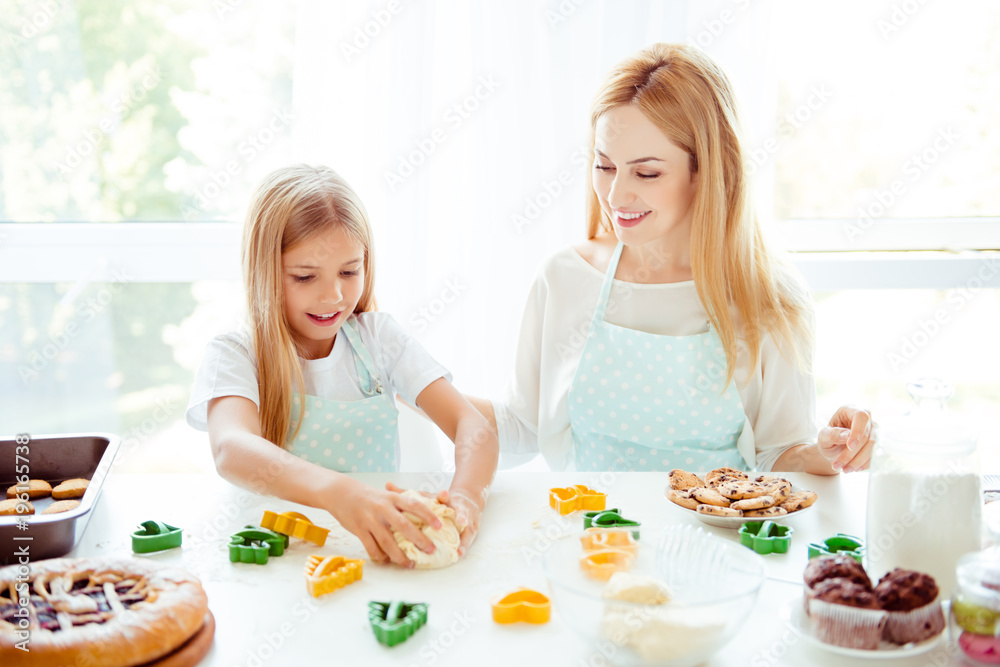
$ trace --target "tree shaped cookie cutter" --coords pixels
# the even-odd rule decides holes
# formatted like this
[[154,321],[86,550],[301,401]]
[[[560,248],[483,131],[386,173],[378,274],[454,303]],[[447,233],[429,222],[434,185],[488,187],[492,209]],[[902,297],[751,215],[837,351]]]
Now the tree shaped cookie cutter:
[[638,540],[640,536],[639,529],[641,523],[627,519],[622,516],[617,508],[602,511],[586,512],[583,520],[585,530],[592,527],[603,528],[636,528],[631,531],[633,538]]
[[606,494],[592,489],[584,485],[576,485],[568,487],[558,487],[549,489],[549,505],[563,516],[579,510],[603,510],[606,506]]
[[243,530],[238,532],[231,536],[229,547],[230,561],[263,565],[267,564],[269,556],[277,557],[282,556],[288,544],[288,537],[266,529],[248,526]]
[[762,555],[773,553],[787,553],[794,530],[788,526],[779,525],[769,520],[761,522],[755,521],[745,522],[738,531],[741,544]]
[[305,569],[305,574],[307,590],[315,598],[335,591],[361,579],[363,575],[363,561],[358,559],[350,559],[340,556],[330,556],[312,555],[307,558]]
[[522,622],[537,624],[547,623],[551,617],[551,602],[548,597],[537,591],[526,588],[520,588],[506,595],[497,597],[491,603],[493,620],[500,624],[508,624]]
[[324,546],[330,530],[315,525],[305,516],[296,512],[284,512],[279,514],[271,511],[265,511],[261,520],[261,527],[286,535],[306,540],[320,546]]
[[849,556],[858,562],[862,563],[865,550],[864,542],[855,536],[839,533],[834,536],[825,540],[820,543],[810,543],[808,546],[808,557],[810,559],[822,556],[843,554]]
[[150,553],[180,547],[182,543],[182,529],[162,522],[150,520],[141,523],[139,529],[131,533],[132,549],[134,553]]
[[427,622],[427,603],[409,603],[398,601],[387,602],[371,601],[369,605],[369,620],[375,636],[380,643],[389,647],[397,645],[405,641]]

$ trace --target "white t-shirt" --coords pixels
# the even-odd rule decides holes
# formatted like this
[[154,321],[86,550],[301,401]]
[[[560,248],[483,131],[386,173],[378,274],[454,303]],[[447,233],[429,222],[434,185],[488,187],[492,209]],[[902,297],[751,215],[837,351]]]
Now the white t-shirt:
[[[565,470],[572,465],[573,444],[567,402],[570,386],[576,373],[605,275],[571,248],[567,248],[552,256],[544,265],[529,294],[518,343],[513,377],[508,387],[506,402],[493,401],[502,451],[513,453],[541,452],[552,470]],[[783,356],[772,338],[765,334],[756,368],[749,368],[749,352],[744,342],[738,339],[737,362],[734,379],[747,417],[737,447],[749,466],[768,472],[782,453],[795,444],[816,442],[815,407],[815,385],[810,373],[798,369],[793,361]],[[639,284],[614,280],[605,320],[615,325],[658,335],[687,336],[707,331],[709,320],[692,281],[663,284]]]
[[[451,374],[430,355],[417,340],[410,336],[390,314],[379,312],[364,312],[356,315],[360,337],[372,356],[379,379],[394,404],[397,392],[408,403],[415,405],[417,396],[432,382],[443,377],[451,381]],[[211,341],[196,376],[186,414],[187,424],[199,430],[207,430],[207,406],[212,397],[241,396],[252,401],[259,407],[258,374],[251,336],[244,330],[218,336]],[[353,353],[346,335],[338,334],[328,357],[312,360],[300,359],[306,394],[329,400],[355,401],[364,399]]]

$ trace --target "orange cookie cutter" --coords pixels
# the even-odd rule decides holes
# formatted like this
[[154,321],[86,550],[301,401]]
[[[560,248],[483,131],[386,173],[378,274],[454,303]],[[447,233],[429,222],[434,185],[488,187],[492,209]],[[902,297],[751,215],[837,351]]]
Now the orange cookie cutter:
[[315,598],[335,591],[361,579],[363,574],[363,560],[351,559],[340,556],[330,556],[312,555],[307,558],[305,569],[306,585],[309,593]]
[[281,534],[295,537],[306,540],[320,546],[324,545],[330,530],[315,525],[305,516],[296,512],[284,512],[280,514],[266,510],[260,523],[262,527]]
[[616,572],[629,571],[635,556],[631,553],[623,549],[609,548],[587,553],[580,559],[580,564],[586,574],[595,579],[606,581]]
[[634,537],[631,531],[594,527],[586,529],[581,539],[581,544],[585,553],[614,549],[628,552],[634,556],[638,552],[639,543]]
[[496,623],[507,624],[522,622],[537,624],[545,624],[551,619],[551,602],[548,597],[536,590],[522,588],[503,596],[496,598],[491,602],[493,619]]
[[592,489],[584,485],[575,485],[569,487],[553,488],[549,489],[549,506],[557,510],[560,514],[565,515],[580,510],[598,511],[606,508],[606,494]]

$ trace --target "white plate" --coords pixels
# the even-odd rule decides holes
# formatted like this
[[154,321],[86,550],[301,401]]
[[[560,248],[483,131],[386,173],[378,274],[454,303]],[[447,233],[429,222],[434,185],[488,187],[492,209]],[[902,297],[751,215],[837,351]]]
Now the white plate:
[[[761,517],[735,517],[719,516],[704,514],[673,503],[665,494],[665,498],[670,505],[708,525],[736,530],[749,521],[759,521],[770,520],[776,523],[780,523],[787,519],[796,517],[807,512],[813,508],[815,504],[801,510],[781,516]],[[792,493],[804,490],[792,485]]]
[[896,659],[919,655],[929,651],[938,645],[944,635],[944,632],[921,642],[908,644],[900,646],[883,641],[878,649],[871,650],[847,648],[823,642],[813,636],[812,620],[805,613],[803,601],[800,597],[784,603],[780,611],[780,617],[796,631],[809,643],[827,651],[848,657],[871,659]]

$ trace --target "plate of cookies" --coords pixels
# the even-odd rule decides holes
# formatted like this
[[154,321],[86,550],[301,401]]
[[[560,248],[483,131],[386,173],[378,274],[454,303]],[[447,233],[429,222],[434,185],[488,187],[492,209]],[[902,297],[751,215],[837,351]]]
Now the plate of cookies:
[[703,478],[692,472],[676,469],[669,472],[669,486],[666,490],[666,496],[670,501],[694,515],[699,520],[711,526],[737,529],[748,521],[765,520],[780,521],[789,516],[805,511],[815,503],[817,496],[815,492],[796,488],[786,479],[771,475],[749,475],[742,471],[731,468],[717,468],[707,473]]

